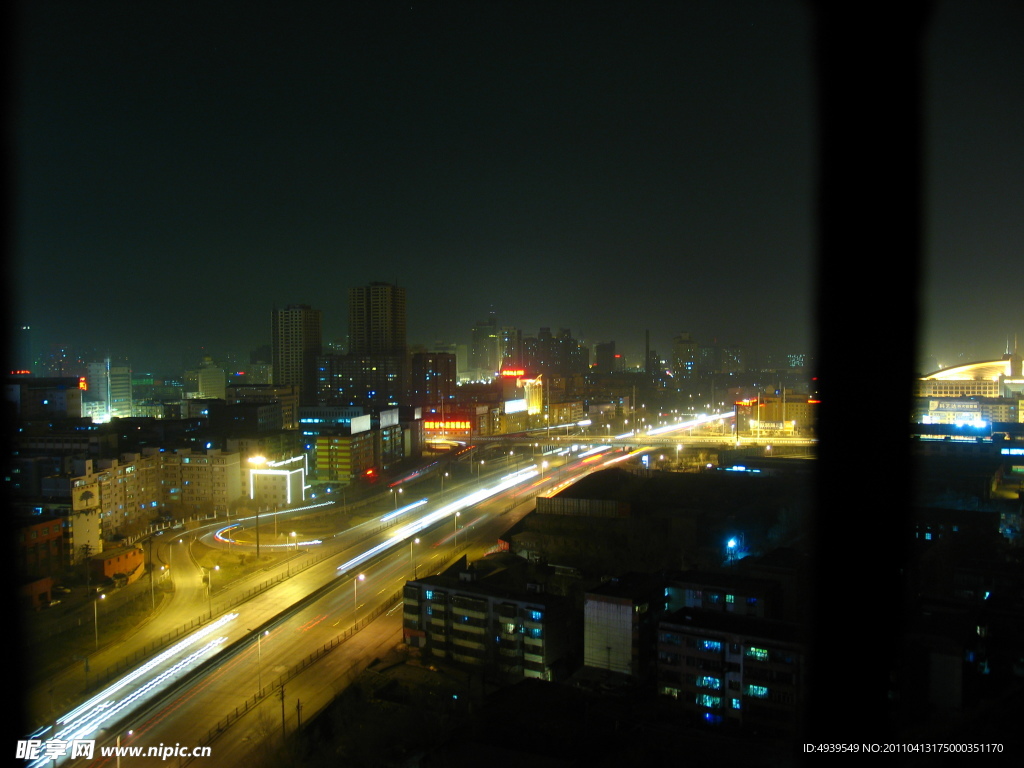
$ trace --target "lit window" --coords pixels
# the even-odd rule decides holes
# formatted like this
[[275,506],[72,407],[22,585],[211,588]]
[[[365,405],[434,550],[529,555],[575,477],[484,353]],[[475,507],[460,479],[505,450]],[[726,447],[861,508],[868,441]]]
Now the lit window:
[[708,694],[698,694],[696,698],[696,703],[701,706],[716,709],[721,708],[721,697]]
[[700,648],[705,651],[712,652],[721,652],[722,649],[721,642],[710,640],[702,640],[700,643]]
[[749,658],[755,659],[759,661],[767,661],[769,657],[768,649],[754,647],[750,647],[746,651],[745,655]]
[[715,690],[721,690],[721,679],[711,676],[703,676],[697,678],[696,687],[709,688]]
[[757,698],[766,698],[768,695],[768,687],[750,684],[746,687],[746,695]]

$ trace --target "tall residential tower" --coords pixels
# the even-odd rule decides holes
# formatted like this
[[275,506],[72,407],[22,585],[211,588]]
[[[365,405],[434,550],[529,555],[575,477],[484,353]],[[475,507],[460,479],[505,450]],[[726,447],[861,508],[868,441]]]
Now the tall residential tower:
[[322,339],[321,324],[321,312],[306,305],[289,305],[286,309],[274,309],[272,324],[272,351],[273,381],[275,385],[294,385],[299,387],[299,398],[302,405],[316,405],[317,359],[321,352]]
[[368,286],[351,288],[349,294],[349,353],[357,355],[404,355],[407,347],[406,330],[406,295],[404,287],[374,281]]

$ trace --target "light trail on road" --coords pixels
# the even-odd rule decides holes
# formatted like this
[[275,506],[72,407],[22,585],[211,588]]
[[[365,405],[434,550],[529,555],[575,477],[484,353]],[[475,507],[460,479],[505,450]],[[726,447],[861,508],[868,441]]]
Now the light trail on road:
[[[74,740],[99,738],[101,730],[115,727],[119,721],[148,707],[179,678],[202,662],[219,654],[228,640],[229,624],[239,618],[239,613],[231,612],[193,633],[183,640],[144,663],[56,721],[55,733],[47,740],[66,742]],[[475,490],[400,526],[384,540],[338,566],[335,572],[340,576],[386,552],[407,544],[417,535],[464,510],[518,486],[528,483],[526,491],[537,489],[546,482],[560,488],[565,482],[555,485],[555,470],[549,469],[545,479],[537,466],[532,464],[526,468],[504,475],[493,485]],[[589,449],[574,467],[577,471],[586,465],[585,474],[599,467],[600,454]],[[378,522],[393,520],[398,515],[411,513],[424,507],[430,500],[423,499],[383,516]],[[218,529],[215,535],[225,541],[232,541],[227,533],[241,522],[236,520],[231,525]],[[54,759],[41,759],[31,766],[55,765]],[[47,728],[31,735],[32,739],[45,739]],[[328,505],[321,502],[309,508],[317,508]],[[572,468],[567,463],[559,469],[566,470]],[[293,541],[285,546],[296,546]]]

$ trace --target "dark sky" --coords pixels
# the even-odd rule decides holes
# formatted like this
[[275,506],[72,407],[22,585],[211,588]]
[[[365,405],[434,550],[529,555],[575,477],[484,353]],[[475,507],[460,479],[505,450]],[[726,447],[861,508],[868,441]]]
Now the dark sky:
[[[468,341],[471,324],[493,310],[502,326],[568,328],[589,343],[613,340],[638,363],[646,328],[663,357],[678,332],[780,352],[813,350],[815,132],[810,18],[802,2],[582,3],[444,3],[94,2],[34,0],[21,3],[14,83],[16,319],[34,325],[39,343],[87,344],[130,355],[135,368],[156,367],[161,355],[177,363],[184,348],[243,352],[268,340],[271,307],[301,302],[323,309],[326,339],[346,333],[348,288],[379,280],[398,283],[408,290],[410,342]],[[937,3],[929,53],[929,255],[927,352],[942,357],[998,355],[1007,337],[1024,330],[1015,289],[1022,285],[1024,228],[1024,12],[1016,3]]]

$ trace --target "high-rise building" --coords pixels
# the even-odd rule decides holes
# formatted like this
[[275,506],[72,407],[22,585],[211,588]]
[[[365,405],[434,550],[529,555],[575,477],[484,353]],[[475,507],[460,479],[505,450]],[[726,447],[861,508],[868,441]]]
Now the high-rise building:
[[519,369],[523,367],[523,335],[520,329],[513,327],[503,327],[500,332],[499,344],[500,348],[500,369],[510,368]]
[[499,371],[502,361],[502,341],[496,317],[493,313],[485,320],[478,321],[473,327],[471,333],[471,354],[470,367],[477,371],[476,376],[481,379],[493,377],[495,373]]
[[673,338],[672,368],[675,379],[689,379],[694,378],[697,372],[698,356],[698,344],[689,333],[684,332]]
[[317,358],[321,351],[321,312],[306,305],[289,305],[286,309],[274,309],[272,330],[273,380],[275,385],[293,385],[299,387],[300,403],[304,405],[316,404]]
[[450,353],[436,352],[420,352],[412,354],[409,397],[409,404],[439,411],[446,407],[451,408],[454,403],[457,380],[456,356]]
[[595,347],[595,367],[598,372],[603,374],[621,371],[623,366],[621,356],[616,354],[615,347],[615,341],[598,343]]
[[404,354],[407,348],[406,327],[406,294],[404,288],[386,283],[375,282],[367,286],[352,288],[349,293],[349,353],[359,355],[394,354]]
[[85,395],[83,399],[83,416],[88,416],[98,421],[108,421],[112,418],[127,418],[132,416],[133,397],[132,393],[131,370],[128,365],[113,365],[109,357],[101,361],[88,363],[86,376]]
[[349,351],[347,355],[328,354],[319,356],[317,372],[318,405],[359,405],[372,409],[397,405],[407,398],[409,368],[406,332],[406,294],[404,288],[386,283],[376,282],[369,285],[350,289],[349,326]]
[[8,370],[9,374],[26,375],[36,372],[38,367],[36,363],[31,325],[20,324],[13,337],[12,354]]

